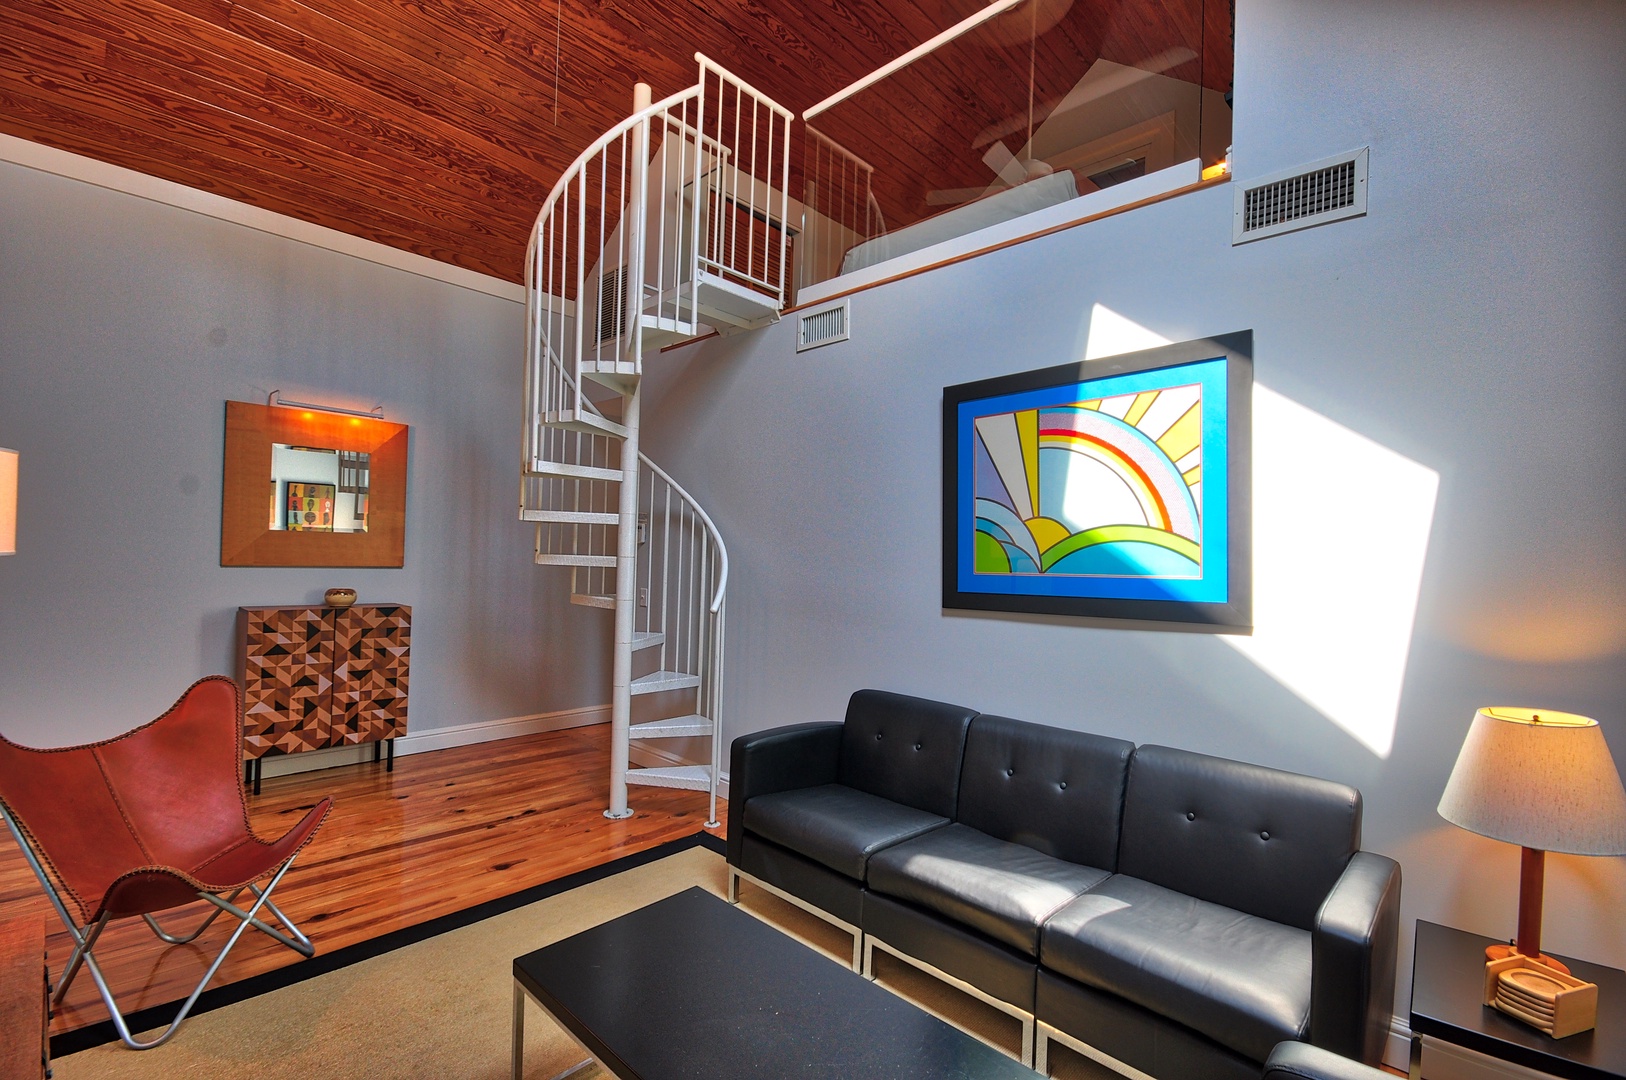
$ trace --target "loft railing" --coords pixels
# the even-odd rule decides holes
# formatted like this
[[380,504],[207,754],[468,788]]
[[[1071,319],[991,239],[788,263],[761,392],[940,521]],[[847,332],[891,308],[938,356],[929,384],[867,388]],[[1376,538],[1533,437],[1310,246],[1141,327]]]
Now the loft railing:
[[839,274],[844,254],[856,244],[886,233],[886,221],[871,186],[875,167],[808,123],[803,130],[803,229],[797,246],[797,288],[829,279]]

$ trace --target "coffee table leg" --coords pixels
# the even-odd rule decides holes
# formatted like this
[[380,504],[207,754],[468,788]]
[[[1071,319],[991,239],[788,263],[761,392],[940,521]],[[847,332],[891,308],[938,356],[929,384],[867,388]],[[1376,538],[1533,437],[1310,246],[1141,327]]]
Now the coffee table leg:
[[[511,1055],[511,1080],[523,1080],[524,1032],[525,1003],[527,995],[521,983],[516,979],[513,988],[512,1040]],[[557,1074],[551,1080],[563,1080],[596,1063],[596,1059],[590,1056]]]
[[511,1055],[511,1080],[522,1080],[523,1071],[525,991],[519,982],[515,980],[513,990],[512,1044]]

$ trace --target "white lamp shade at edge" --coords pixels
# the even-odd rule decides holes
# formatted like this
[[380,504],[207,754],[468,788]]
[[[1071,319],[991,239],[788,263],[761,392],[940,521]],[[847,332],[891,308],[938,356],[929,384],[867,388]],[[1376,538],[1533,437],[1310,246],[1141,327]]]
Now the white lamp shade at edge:
[[0,448],[0,555],[16,554],[16,518],[19,456],[18,451]]
[[1600,727],[1591,719],[1547,710],[1484,708],[1477,711],[1437,809],[1443,818],[1461,827],[1501,841],[1544,851],[1597,856],[1626,854],[1626,793]]

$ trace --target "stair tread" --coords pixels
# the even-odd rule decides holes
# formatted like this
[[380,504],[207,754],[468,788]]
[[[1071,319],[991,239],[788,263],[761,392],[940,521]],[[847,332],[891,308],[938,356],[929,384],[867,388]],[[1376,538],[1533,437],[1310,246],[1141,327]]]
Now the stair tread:
[[586,524],[600,524],[613,525],[619,523],[619,515],[614,513],[539,509],[522,510],[523,521]]
[[553,413],[544,413],[541,418],[543,425],[553,428],[614,436],[620,438],[625,438],[629,432],[625,426],[585,411],[561,411]]
[[645,350],[658,349],[677,342],[686,340],[700,335],[702,324],[697,321],[667,316],[660,316],[646,313],[640,316],[639,329]]
[[582,594],[576,593],[571,595],[570,602],[579,606],[586,606],[613,609],[616,601],[615,597],[590,594]]
[[631,681],[631,693],[635,695],[682,689],[698,686],[701,681],[701,676],[669,671],[658,671]]
[[742,328],[754,328],[778,320],[781,310],[776,298],[753,287],[708,270],[702,270],[697,278],[695,296],[700,316],[712,322],[723,322]]
[[694,790],[709,790],[711,782],[710,766],[702,765],[628,769],[625,774],[627,783],[637,785],[679,788]]
[[542,461],[533,461],[530,468],[526,470],[526,476],[551,476],[619,482],[623,477],[621,470],[561,462]]
[[650,738],[700,736],[712,734],[713,724],[709,718],[696,714],[688,715],[631,725],[629,732],[631,738]]
[[590,371],[585,361],[582,374],[584,378],[623,394],[631,392],[637,383],[639,374],[635,366],[629,363],[623,363],[618,366],[613,366],[607,363],[601,368]]
[[665,643],[666,635],[661,632],[634,632],[632,639],[632,647],[634,651],[656,646]]
[[548,553],[533,554],[533,562],[537,565],[543,565],[614,568],[617,564],[617,558],[612,555],[594,555],[563,553]]

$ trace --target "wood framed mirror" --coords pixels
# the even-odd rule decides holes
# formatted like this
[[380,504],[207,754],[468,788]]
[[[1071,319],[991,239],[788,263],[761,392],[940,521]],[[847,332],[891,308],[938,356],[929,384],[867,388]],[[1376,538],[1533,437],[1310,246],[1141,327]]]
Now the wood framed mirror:
[[226,414],[221,540],[221,566],[398,567],[403,566],[408,427],[374,418],[347,415],[310,408],[227,401]]

